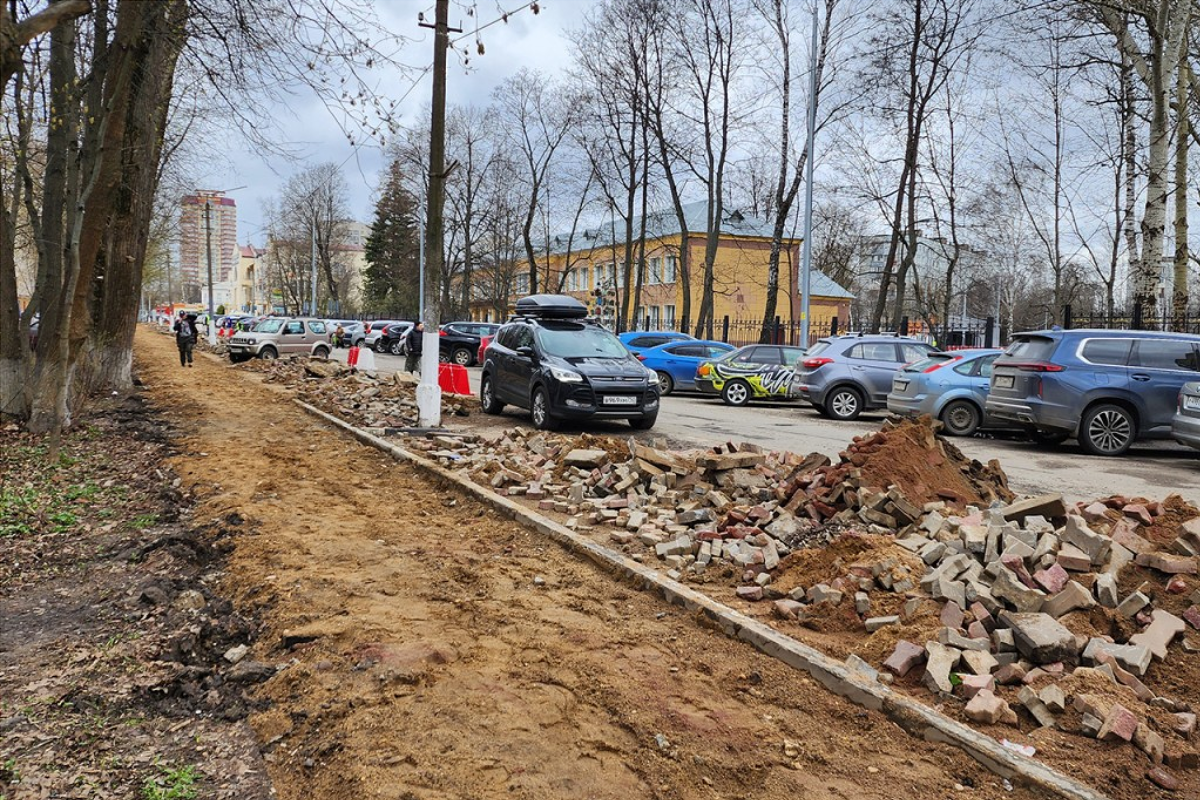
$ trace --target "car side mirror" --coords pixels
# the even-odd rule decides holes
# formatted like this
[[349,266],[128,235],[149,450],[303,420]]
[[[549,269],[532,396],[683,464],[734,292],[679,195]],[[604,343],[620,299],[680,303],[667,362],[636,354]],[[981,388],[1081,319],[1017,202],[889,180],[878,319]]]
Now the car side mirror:
[[533,359],[532,358],[535,356],[535,352],[532,347],[525,345],[527,346],[521,346],[515,349],[516,354]]

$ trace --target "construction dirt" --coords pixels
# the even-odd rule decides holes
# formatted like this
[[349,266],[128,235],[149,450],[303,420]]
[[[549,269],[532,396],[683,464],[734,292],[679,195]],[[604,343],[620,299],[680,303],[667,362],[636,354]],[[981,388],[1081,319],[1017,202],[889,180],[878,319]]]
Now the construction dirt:
[[202,356],[191,371],[180,369],[169,338],[138,332],[138,371],[148,397],[180,432],[172,464],[196,500],[195,523],[238,519],[223,576],[209,587],[238,613],[258,621],[246,660],[279,670],[245,692],[254,710],[248,717],[279,798],[585,797],[748,798],[1041,797],[1021,785],[1011,789],[956,749],[915,740],[882,715],[861,709],[826,692],[812,680],[626,585],[474,501],[322,425],[257,378]]

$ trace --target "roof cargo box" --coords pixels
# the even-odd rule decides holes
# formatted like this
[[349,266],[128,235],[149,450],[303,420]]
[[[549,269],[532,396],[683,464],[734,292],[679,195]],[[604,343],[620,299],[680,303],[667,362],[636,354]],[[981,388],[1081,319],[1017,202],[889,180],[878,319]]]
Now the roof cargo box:
[[576,299],[565,295],[538,294],[522,298],[516,302],[516,313],[520,316],[550,318],[580,319],[587,316],[587,307]]

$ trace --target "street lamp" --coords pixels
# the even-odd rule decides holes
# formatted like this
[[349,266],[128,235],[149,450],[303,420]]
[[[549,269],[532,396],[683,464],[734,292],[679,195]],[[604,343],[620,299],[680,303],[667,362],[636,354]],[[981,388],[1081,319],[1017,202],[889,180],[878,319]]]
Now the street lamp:
[[223,194],[245,188],[247,186],[243,185],[232,189],[220,190],[211,190],[204,196],[204,211],[206,246],[208,304],[207,338],[210,346],[215,346],[216,342],[215,314],[214,305],[214,289],[210,215],[211,201],[214,194]]

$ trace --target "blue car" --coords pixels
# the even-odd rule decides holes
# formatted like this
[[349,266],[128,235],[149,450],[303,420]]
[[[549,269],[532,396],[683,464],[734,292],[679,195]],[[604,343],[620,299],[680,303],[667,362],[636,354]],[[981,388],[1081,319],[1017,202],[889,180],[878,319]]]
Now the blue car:
[[715,341],[695,340],[690,339],[674,341],[643,349],[637,356],[647,368],[654,370],[658,376],[659,391],[661,395],[667,395],[676,389],[693,390],[697,388],[695,382],[696,372],[700,364],[719,357],[736,349],[731,345]]
[[619,340],[636,356],[644,350],[671,342],[693,340],[693,337],[685,333],[673,331],[631,331],[618,334]]
[[945,433],[957,436],[970,436],[981,428],[995,428],[1006,426],[985,413],[993,364],[1003,351],[996,349],[972,349],[947,352],[934,352],[899,369],[892,378],[892,390],[887,396],[887,407],[890,412],[903,416],[914,417],[927,414],[943,423]]

